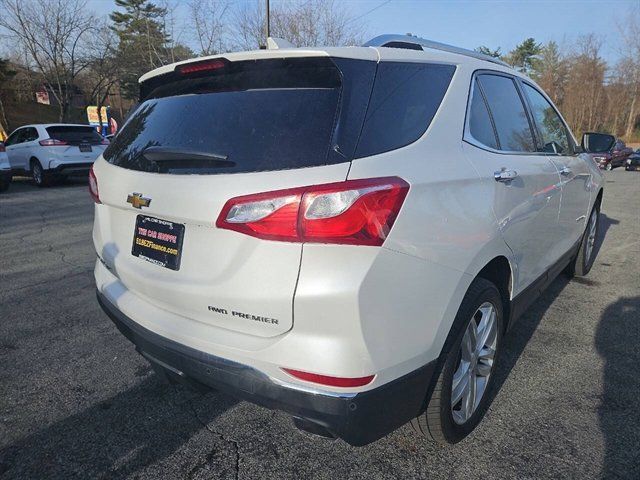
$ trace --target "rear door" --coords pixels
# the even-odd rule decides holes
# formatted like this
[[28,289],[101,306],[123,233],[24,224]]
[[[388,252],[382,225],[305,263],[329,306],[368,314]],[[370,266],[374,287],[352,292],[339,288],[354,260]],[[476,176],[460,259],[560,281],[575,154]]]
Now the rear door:
[[547,156],[536,152],[535,141],[531,125],[514,78],[504,74],[484,72],[475,76],[472,87],[465,137],[464,151],[477,170],[490,186],[493,198],[493,204],[499,227],[507,244],[513,252],[516,268],[514,274],[514,296],[542,275],[555,259],[558,250],[556,244],[559,234],[558,220],[561,192],[558,172]]
[[526,82],[522,82],[523,90],[528,100],[536,128],[539,150],[545,152],[558,170],[561,178],[562,194],[559,218],[559,223],[561,234],[559,241],[562,246],[562,251],[566,252],[579,240],[584,230],[590,202],[590,186],[591,174],[584,160],[574,152],[574,144],[565,124],[553,106],[538,89]]
[[21,150],[20,156],[25,170],[30,169],[30,164],[31,158],[38,158],[42,163],[43,167],[47,167],[46,163],[43,158],[39,158],[38,152],[41,148],[38,142],[39,138],[38,130],[34,127],[26,127],[21,137],[21,142],[20,146]]
[[[266,60],[212,64],[215,68],[171,73],[142,87],[145,98],[94,167],[101,203],[96,208],[94,243],[98,254],[131,292],[169,311],[209,324],[259,336],[275,336],[292,328],[293,299],[301,258],[302,244],[261,240],[229,230],[216,229],[215,222],[227,200],[238,196],[276,190],[345,180],[364,114],[376,63],[322,58]],[[164,249],[177,250],[177,255],[157,254]]]

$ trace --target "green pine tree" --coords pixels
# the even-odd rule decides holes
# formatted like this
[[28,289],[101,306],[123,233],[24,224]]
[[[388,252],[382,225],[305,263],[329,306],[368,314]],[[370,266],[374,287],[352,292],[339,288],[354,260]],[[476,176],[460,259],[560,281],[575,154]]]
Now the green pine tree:
[[520,44],[516,46],[514,50],[509,53],[507,60],[510,64],[527,74],[536,68],[539,61],[538,57],[542,52],[543,49],[541,43],[536,43],[533,38],[528,38]]
[[119,37],[117,56],[121,69],[121,88],[124,96],[131,99],[137,98],[139,93],[138,78],[150,70],[171,62],[172,58],[168,46],[171,40],[165,29],[163,20],[166,14],[166,9],[157,6],[148,0],[115,0],[116,6],[125,10],[112,12],[109,17],[113,23],[112,27]]

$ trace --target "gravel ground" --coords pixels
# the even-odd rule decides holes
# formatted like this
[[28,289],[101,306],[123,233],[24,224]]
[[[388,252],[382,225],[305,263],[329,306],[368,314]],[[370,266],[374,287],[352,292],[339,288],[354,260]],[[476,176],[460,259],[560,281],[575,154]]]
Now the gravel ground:
[[406,426],[370,446],[355,449],[342,442],[313,437],[296,431],[286,416],[217,393],[199,394],[182,387],[161,384],[146,362],[100,310],[95,299],[92,273],[95,256],[91,242],[92,206],[86,185],[78,182],[41,190],[22,179],[14,183],[8,193],[0,195],[0,470],[0,478],[382,478],[640,478],[640,203],[640,173],[617,170],[607,173],[599,254],[590,276],[572,282],[560,276],[507,336],[507,351],[497,374],[500,388],[484,421],[468,439],[453,447],[430,445]]

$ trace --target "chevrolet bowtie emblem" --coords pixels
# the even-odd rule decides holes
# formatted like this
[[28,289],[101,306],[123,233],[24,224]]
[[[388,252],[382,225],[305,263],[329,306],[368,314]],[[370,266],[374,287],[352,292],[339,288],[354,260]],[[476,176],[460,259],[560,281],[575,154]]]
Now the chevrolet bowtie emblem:
[[151,199],[143,197],[143,195],[139,193],[134,193],[127,196],[127,202],[131,204],[135,208],[140,209],[143,207],[147,207],[151,204]]

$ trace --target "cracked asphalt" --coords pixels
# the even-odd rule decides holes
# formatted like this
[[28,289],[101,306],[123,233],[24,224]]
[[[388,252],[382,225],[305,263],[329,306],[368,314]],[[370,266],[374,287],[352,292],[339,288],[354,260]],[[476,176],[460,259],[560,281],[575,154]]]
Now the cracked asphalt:
[[598,259],[588,278],[570,281],[560,276],[508,335],[505,354],[497,373],[499,388],[485,420],[469,438],[452,448],[429,444],[406,426],[374,444],[361,448],[299,433],[286,416],[217,393],[199,394],[183,387],[161,384],[147,363],[100,310],[95,299],[92,271],[95,255],[91,241],[93,207],[85,183],[79,181],[41,190],[19,178],[0,199],[0,479],[48,478],[149,479],[180,478],[364,478],[481,478],[640,478],[640,206],[640,173],[617,170],[607,173]]

